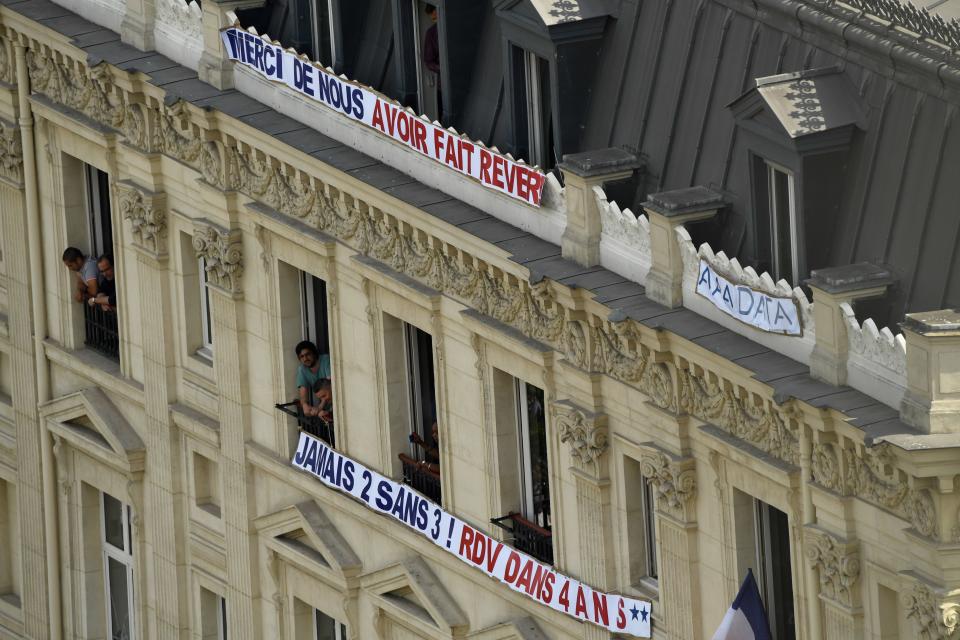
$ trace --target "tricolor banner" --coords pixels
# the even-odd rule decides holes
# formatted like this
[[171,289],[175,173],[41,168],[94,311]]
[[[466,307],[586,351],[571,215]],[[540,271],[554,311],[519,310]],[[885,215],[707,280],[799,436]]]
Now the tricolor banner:
[[396,101],[384,98],[369,88],[343,79],[263,38],[236,27],[230,27],[220,33],[229,58],[257,71],[266,78],[283,83],[299,93],[366,125],[419,153],[460,173],[472,177],[488,188],[494,189],[539,208],[545,175],[533,168],[477,145],[410,113]]
[[310,473],[327,486],[347,494],[374,510],[401,523],[431,540],[434,544],[513,589],[554,609],[583,621],[600,626],[617,633],[646,638],[651,636],[651,603],[615,594],[602,593],[494,539],[452,515],[408,486],[385,477],[346,457],[311,435],[302,432],[291,465]]

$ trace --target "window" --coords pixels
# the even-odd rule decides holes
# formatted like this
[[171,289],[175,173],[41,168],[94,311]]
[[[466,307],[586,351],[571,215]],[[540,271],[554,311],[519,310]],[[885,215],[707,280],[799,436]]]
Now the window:
[[761,268],[769,271],[776,280],[784,279],[793,284],[798,283],[801,273],[799,237],[794,172],[762,158],[756,158],[757,204],[758,213],[757,226],[757,253]]
[[630,585],[656,591],[658,577],[656,537],[655,504],[652,488],[649,482],[642,474],[640,461],[628,456],[623,456],[623,484],[627,550],[629,565],[629,579]]
[[323,280],[300,271],[301,288],[302,338],[310,341],[317,345],[320,354],[329,354],[329,339],[326,284]]
[[[411,430],[423,438],[430,436],[432,425],[436,420],[436,407],[432,339],[430,335],[411,325],[405,323],[405,343],[407,359]],[[417,451],[412,451],[413,456],[417,455]]]
[[900,612],[897,591],[881,584],[877,584],[877,605],[878,611],[879,633],[873,636],[881,640],[896,640],[902,637],[899,630],[900,618]]
[[787,515],[781,511],[759,500],[755,500],[755,519],[757,562],[759,586],[768,611],[768,615],[774,640],[791,640],[795,638],[790,546],[790,535]]
[[193,462],[195,501],[197,507],[219,518],[221,514],[220,483],[218,464],[195,451],[193,457]]
[[333,67],[335,60],[335,39],[330,3],[335,0],[309,0],[311,36],[309,56],[313,60],[319,62],[326,67]]
[[213,329],[211,308],[205,259],[201,257],[198,261],[199,284],[201,321],[202,341],[201,345],[197,353],[209,360],[213,360]]
[[98,258],[103,255],[112,252],[112,230],[109,175],[93,166],[84,163],[84,169],[87,197],[90,246],[91,255]]
[[656,550],[655,506],[652,487],[649,481],[644,481],[641,489],[643,517],[642,517],[644,536],[644,553],[646,564],[646,577],[654,581],[658,580],[658,570]]
[[315,624],[314,628],[315,634],[312,640],[347,640],[347,634],[345,625],[335,620],[319,610],[314,609],[314,620]]
[[110,640],[126,640],[135,637],[134,615],[133,546],[131,526],[132,512],[131,508],[107,493],[101,492],[102,540],[105,583],[107,631]]
[[515,145],[518,156],[545,170],[551,169],[555,165],[553,135],[553,122],[551,104],[550,69],[549,62],[532,52],[512,45]]
[[227,611],[226,602],[224,597],[205,588],[201,587],[200,591],[201,621],[201,628],[202,640],[227,640]]
[[20,583],[19,560],[16,550],[20,549],[18,529],[16,487],[14,483],[0,479],[0,600],[18,607],[20,606]]
[[412,59],[416,70],[417,106],[418,113],[424,114],[432,120],[441,120],[443,115],[440,79],[439,21],[440,9],[435,5],[423,0],[409,0],[412,5],[412,14],[411,18],[412,32],[411,42],[413,46]]
[[540,527],[550,529],[552,525],[551,518],[547,455],[546,422],[543,390],[519,380],[516,383],[519,433],[518,445],[522,508],[522,515]]

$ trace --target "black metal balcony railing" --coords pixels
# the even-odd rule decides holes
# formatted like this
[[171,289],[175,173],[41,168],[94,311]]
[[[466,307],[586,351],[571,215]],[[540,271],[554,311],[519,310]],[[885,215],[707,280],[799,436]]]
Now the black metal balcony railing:
[[403,481],[436,503],[441,504],[442,493],[440,473],[423,466],[416,460],[400,452],[398,456],[402,464]]
[[84,345],[114,360],[119,361],[119,339],[117,313],[113,310],[104,310],[99,305],[91,306],[84,303],[85,336]]
[[[491,523],[511,533],[513,537],[513,544],[518,550],[522,551],[547,564],[553,565],[552,532],[524,518],[518,513],[512,512],[507,515],[492,519]],[[504,523],[510,521],[510,526]]]
[[306,432],[323,440],[332,447],[335,447],[333,420],[328,421],[318,416],[308,416],[303,413],[299,400],[295,400],[290,402],[274,405],[278,410],[297,419],[298,426]]

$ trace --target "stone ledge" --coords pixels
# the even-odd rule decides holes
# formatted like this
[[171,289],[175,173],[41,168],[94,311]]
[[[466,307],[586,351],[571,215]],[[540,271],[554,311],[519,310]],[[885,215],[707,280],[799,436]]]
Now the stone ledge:
[[644,208],[660,214],[668,218],[690,213],[710,211],[723,208],[726,204],[722,194],[703,186],[696,186],[687,188],[650,194],[647,201],[642,204]]
[[890,271],[871,263],[862,262],[849,265],[813,270],[810,278],[804,282],[824,291],[833,294],[892,285],[897,281]]
[[931,334],[948,336],[955,335],[960,335],[960,309],[947,309],[907,314],[903,323],[901,324],[902,328],[924,335],[931,335]]
[[639,156],[624,149],[618,148],[607,148],[572,154],[565,154],[559,168],[584,178],[610,174],[616,174],[634,170],[642,166],[642,161]]

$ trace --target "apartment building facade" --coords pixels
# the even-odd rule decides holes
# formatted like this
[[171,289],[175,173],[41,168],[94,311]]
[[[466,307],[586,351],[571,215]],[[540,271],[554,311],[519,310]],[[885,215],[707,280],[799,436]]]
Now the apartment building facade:
[[[757,574],[775,638],[950,638],[960,623],[958,441],[960,429],[960,319],[955,311],[923,308],[923,299],[955,304],[955,247],[937,254],[945,275],[936,284],[908,286],[898,265],[829,261],[797,238],[817,235],[796,221],[815,205],[812,175],[845,170],[845,149],[870,150],[871,111],[840,70],[782,69],[723,110],[730,129],[768,142],[730,151],[763,182],[765,235],[751,231],[756,269],[734,258],[729,228],[753,200],[711,180],[674,187],[645,150],[600,144],[594,119],[578,134],[577,113],[599,113],[584,90],[560,66],[588,72],[595,46],[617,49],[616,29],[646,28],[649,9],[666,22],[675,3],[511,2],[437,5],[442,71],[434,78],[417,66],[430,15],[419,3],[292,3],[69,0],[0,0],[0,635],[25,638],[582,639],[631,637],[609,625],[550,606],[465,561],[461,544],[444,547],[296,465],[305,432],[357,465],[411,490],[482,535],[596,591],[635,601],[654,638],[710,638],[748,569]],[[844,20],[848,58],[879,75],[878,42],[920,79],[902,79],[890,61],[887,96],[909,86],[947,115],[928,190],[928,235],[947,236],[955,106],[954,32],[932,19],[904,24],[868,3],[703,1],[684,25],[693,32],[713,15],[751,23],[762,41],[795,17],[791,39],[826,57]],[[264,78],[265,57],[231,61],[224,28],[249,34],[252,51],[270,48],[360,91],[542,183],[536,198],[507,193],[321,103],[303,89]],[[450,67],[472,55],[457,36],[502,18],[505,81],[496,100],[486,77],[452,74]],[[331,408],[325,421],[297,406],[297,345],[307,339],[329,358]],[[117,291],[114,306],[75,301],[76,277],[61,260],[67,246],[111,259]],[[475,100],[491,100],[516,116],[509,134],[496,122],[484,132]],[[822,96],[812,116],[784,112],[780,96],[803,89]],[[759,304],[784,308],[790,330],[768,331]],[[249,28],[254,22],[284,30],[309,23],[314,29],[275,40]],[[678,121],[677,148],[713,116]],[[903,323],[897,336],[863,316],[870,308]],[[503,148],[533,160],[543,171],[491,147],[500,134],[520,145]],[[791,140],[798,157],[773,154],[772,131]],[[531,33],[545,41],[518,52]]]

